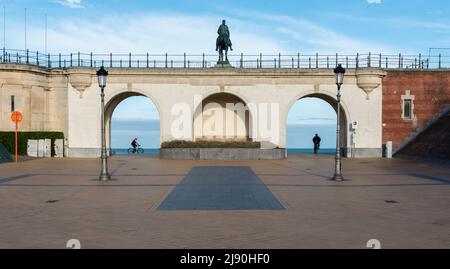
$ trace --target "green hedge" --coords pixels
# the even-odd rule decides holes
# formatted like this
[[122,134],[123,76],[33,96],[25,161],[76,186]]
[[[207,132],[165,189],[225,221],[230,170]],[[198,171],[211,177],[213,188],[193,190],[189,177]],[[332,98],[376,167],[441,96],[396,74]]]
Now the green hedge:
[[[54,148],[54,144],[56,139],[64,139],[64,132],[18,132],[18,155],[27,155],[27,144],[29,139],[33,140],[44,139],[51,139],[51,152],[52,156],[55,156]],[[5,147],[11,154],[15,154],[15,132],[0,132],[0,144],[3,144]]]
[[161,144],[161,148],[261,148],[261,142],[233,141],[194,141],[196,142],[191,141],[173,140],[175,141],[164,142]]

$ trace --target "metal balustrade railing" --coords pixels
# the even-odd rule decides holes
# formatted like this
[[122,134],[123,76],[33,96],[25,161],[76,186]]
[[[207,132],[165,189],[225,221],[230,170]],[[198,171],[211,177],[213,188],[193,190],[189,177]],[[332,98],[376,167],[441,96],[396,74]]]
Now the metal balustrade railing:
[[[235,68],[260,69],[301,69],[331,69],[336,67],[338,63],[347,68],[372,68],[395,69],[437,69],[450,68],[450,55],[429,55],[425,57],[421,54],[417,55],[406,55],[400,54],[392,55],[367,53],[367,54],[344,55],[340,54],[327,55],[313,54],[261,54],[244,54],[228,54],[229,63]],[[131,54],[103,54],[83,53],[79,52],[66,54],[44,54],[37,51],[7,49],[3,49],[0,58],[0,63],[11,63],[38,66],[46,68],[98,68],[102,66],[109,68],[191,68],[197,69],[214,67],[218,60],[218,54]]]

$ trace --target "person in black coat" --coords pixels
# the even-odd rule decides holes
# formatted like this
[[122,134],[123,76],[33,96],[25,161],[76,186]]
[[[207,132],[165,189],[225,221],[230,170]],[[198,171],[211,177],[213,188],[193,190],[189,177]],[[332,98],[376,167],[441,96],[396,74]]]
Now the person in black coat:
[[321,138],[317,135],[319,134],[316,134],[312,141],[313,141],[314,145],[314,153],[317,154],[320,148],[320,146]]

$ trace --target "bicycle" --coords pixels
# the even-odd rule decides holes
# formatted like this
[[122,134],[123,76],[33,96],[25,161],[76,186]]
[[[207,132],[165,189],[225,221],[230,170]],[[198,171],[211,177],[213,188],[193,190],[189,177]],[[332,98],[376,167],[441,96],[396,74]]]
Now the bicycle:
[[132,148],[129,148],[128,150],[128,154],[142,154],[144,153],[144,149],[142,149],[139,145],[136,149]]

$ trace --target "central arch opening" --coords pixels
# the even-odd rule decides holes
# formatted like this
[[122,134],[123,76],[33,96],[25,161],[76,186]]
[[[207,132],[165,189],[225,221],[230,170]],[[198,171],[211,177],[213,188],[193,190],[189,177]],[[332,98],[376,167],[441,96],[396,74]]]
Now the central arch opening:
[[[291,108],[288,114],[287,121],[287,141],[288,153],[314,153],[314,148],[313,137],[317,134],[321,139],[319,154],[335,154],[336,150],[336,136],[337,110],[337,103],[335,99],[329,96],[322,94],[312,94],[300,98]],[[346,156],[347,140],[347,118],[344,110],[341,105],[340,132],[340,143],[343,156]]]
[[250,141],[250,124],[251,116],[245,102],[237,96],[229,93],[216,93],[205,98],[195,111],[194,118],[194,138],[197,142],[199,140],[222,141]]
[[144,150],[144,154],[159,154],[160,142],[160,118],[158,110],[150,98],[142,94],[135,92],[127,92],[118,95],[111,99],[105,107],[106,142],[111,154],[128,154],[128,149],[132,147],[131,142],[136,138],[139,145]]

